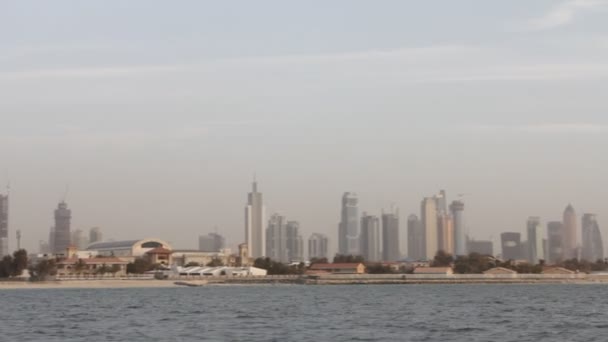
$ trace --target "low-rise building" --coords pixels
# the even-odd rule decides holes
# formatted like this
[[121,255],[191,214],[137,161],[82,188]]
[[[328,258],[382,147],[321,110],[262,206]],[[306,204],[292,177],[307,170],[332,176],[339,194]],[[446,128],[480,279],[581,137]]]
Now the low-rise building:
[[365,265],[362,263],[328,263],[324,264],[318,263],[320,264],[313,264],[310,268],[311,271],[320,271],[327,272],[333,274],[361,274],[365,273]]
[[485,274],[517,274],[517,272],[513,270],[507,268],[501,267],[494,267],[496,268],[492,268],[483,272]]
[[128,262],[118,258],[108,257],[78,258],[71,257],[57,261],[57,277],[68,276],[98,276],[107,274],[111,274],[114,276],[126,276],[126,267]]
[[425,274],[444,275],[452,275],[454,270],[450,267],[419,267],[414,269],[414,274]]

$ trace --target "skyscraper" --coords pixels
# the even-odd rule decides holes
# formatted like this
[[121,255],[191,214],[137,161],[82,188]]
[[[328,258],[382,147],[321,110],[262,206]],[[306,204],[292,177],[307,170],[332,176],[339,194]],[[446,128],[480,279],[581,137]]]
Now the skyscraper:
[[248,203],[245,210],[245,237],[248,248],[249,257],[256,258],[265,256],[266,250],[266,241],[264,225],[265,225],[265,208],[263,202],[263,194],[257,191],[257,182],[254,180],[252,187],[252,192],[248,194]]
[[276,261],[285,263],[290,261],[288,256],[287,243],[287,231],[286,227],[287,223],[286,217],[278,214],[272,214],[269,220],[266,232],[266,249],[265,256],[270,258]]
[[4,195],[0,194],[0,258],[6,255],[10,254],[8,243],[9,239],[8,231],[9,215],[9,199],[8,194]]
[[399,243],[400,242],[399,233],[399,215],[397,209],[389,213],[382,213],[382,257],[383,261],[396,261],[401,259],[401,255]]
[[380,252],[380,221],[378,217],[373,215],[368,215],[364,212],[361,218],[361,237],[360,241],[361,243],[360,255],[362,255],[365,261],[375,262],[380,261],[381,257]]
[[518,260],[522,259],[522,251],[521,234],[516,232],[506,232],[501,234],[502,256],[504,260]]
[[604,260],[604,256],[603,241],[597,220],[595,214],[584,214],[582,218],[582,259],[592,262],[599,260]]
[[299,222],[295,221],[288,221],[286,225],[286,237],[287,255],[289,262],[300,262],[304,260],[303,253],[303,240],[300,234],[299,230],[300,226]]
[[544,231],[539,217],[529,217],[527,224],[527,258],[529,263],[534,264],[538,264],[541,259],[546,261],[547,255],[545,249],[546,243]]
[[433,260],[438,250],[438,232],[436,198],[426,198],[422,201],[421,208],[421,216],[422,224],[425,234],[424,233],[425,241],[425,256],[427,260]]
[[81,229],[77,229],[71,233],[71,244],[76,247],[79,249],[77,250],[82,250],[86,249],[86,248],[89,243],[89,241],[87,237]]
[[210,252],[218,252],[225,248],[225,238],[221,235],[217,233],[210,233],[208,234],[199,236],[199,251]]
[[454,252],[455,256],[463,256],[467,254],[467,246],[465,229],[464,224],[464,203],[461,201],[453,201],[450,206],[450,210],[452,214],[454,229]]
[[308,259],[319,258],[328,258],[329,254],[328,253],[328,239],[326,235],[318,233],[313,233],[310,237],[308,241]]
[[101,230],[97,227],[94,227],[89,230],[89,244],[92,244],[97,242],[101,242],[103,239]]
[[558,263],[564,260],[563,237],[563,223],[558,221],[557,221],[547,223],[548,241],[548,258],[550,263]]
[[453,221],[451,215],[444,213],[438,213],[437,219],[438,225],[438,249],[443,251],[449,254],[454,255],[454,236]]
[[71,210],[69,210],[67,204],[63,201],[58,204],[58,208],[54,212],[55,223],[54,230],[54,254],[61,254],[65,253],[67,248],[70,246],[71,240],[70,223],[71,225]]
[[578,258],[577,247],[577,219],[575,211],[570,203],[566,208],[563,215],[563,242],[564,258],[567,259]]
[[408,228],[407,250],[408,258],[414,260],[421,260],[425,259],[426,255],[425,250],[425,243],[424,230],[421,222],[417,216],[412,214],[408,218],[407,224]]
[[468,253],[477,253],[483,255],[493,256],[493,242],[491,241],[477,240],[468,240],[467,238],[467,249]]
[[341,219],[339,226],[339,253],[345,255],[360,255],[360,237],[359,226],[358,203],[358,199],[356,193],[345,192],[342,198]]

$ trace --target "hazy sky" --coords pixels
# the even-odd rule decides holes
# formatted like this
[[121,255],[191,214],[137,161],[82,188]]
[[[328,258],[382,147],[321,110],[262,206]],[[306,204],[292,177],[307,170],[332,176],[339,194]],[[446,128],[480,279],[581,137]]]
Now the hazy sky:
[[559,218],[570,201],[578,212],[597,212],[604,237],[608,239],[608,152],[608,0],[536,1],[280,1],[0,1],[0,183],[11,182],[11,246],[15,248],[14,229],[22,229],[24,247],[37,251],[38,240],[47,238],[53,211],[69,183],[68,203],[73,212],[72,229],[100,226],[107,238],[121,239],[157,236],[181,248],[197,248],[196,236],[218,229],[233,245],[244,240],[244,208],[253,173],[257,172],[269,215],[276,211],[301,222],[306,240],[311,232],[327,232],[335,246],[342,192],[358,192],[361,210],[376,213],[394,203],[400,208],[403,238],[407,215],[419,212],[421,198],[446,188],[450,200],[465,192],[468,231],[478,239],[498,238],[500,231],[524,231],[527,216],[540,215],[544,222]]

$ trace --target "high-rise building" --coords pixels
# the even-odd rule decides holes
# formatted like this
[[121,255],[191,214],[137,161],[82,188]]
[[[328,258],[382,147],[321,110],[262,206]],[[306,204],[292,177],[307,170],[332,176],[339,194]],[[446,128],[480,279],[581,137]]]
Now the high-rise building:
[[358,199],[356,193],[345,192],[342,198],[341,219],[339,226],[339,253],[345,255],[360,255],[360,237],[359,226],[358,203]]
[[380,261],[381,257],[380,250],[380,219],[376,216],[372,215],[368,215],[364,212],[361,218],[361,236],[360,240],[361,244],[360,253],[363,257],[365,261],[375,262]]
[[6,255],[10,254],[8,241],[9,242],[8,226],[9,224],[9,199],[8,194],[4,195],[0,194],[0,258]]
[[425,247],[425,242],[424,229],[422,223],[417,216],[412,214],[408,218],[408,224],[407,222],[408,230],[407,249],[408,258],[414,260],[422,260],[426,258]]
[[399,233],[399,217],[398,210],[391,210],[391,212],[382,214],[382,257],[383,261],[396,261],[401,259],[401,255],[399,243],[400,242]]
[[494,255],[493,250],[493,242],[491,241],[479,240],[468,240],[467,238],[467,249],[468,253],[477,253],[481,255],[493,256]]
[[71,211],[68,207],[66,203],[63,201],[58,204],[58,208],[54,212],[55,223],[54,230],[54,254],[62,254],[66,253],[66,249],[70,246],[71,240],[70,223],[71,225]]
[[467,243],[464,222],[464,202],[460,201],[453,201],[450,206],[450,210],[452,215],[453,220],[454,232],[454,256],[463,256],[467,254]]
[[51,251],[48,242],[43,240],[40,240],[39,243],[39,253],[42,254],[47,254],[51,253]]
[[521,234],[514,232],[506,232],[501,234],[502,256],[504,260],[518,260],[522,259],[523,255],[522,251]]
[[89,241],[87,237],[81,229],[77,229],[71,233],[71,244],[80,250],[85,250],[89,243]]
[[603,240],[595,214],[584,214],[582,218],[582,259],[592,262],[599,260],[604,260]]
[[308,259],[318,258],[316,259],[324,258],[328,258],[329,254],[328,253],[328,239],[326,235],[318,233],[313,233],[310,237],[308,241]]
[[564,258],[567,259],[578,258],[577,247],[577,219],[575,211],[570,203],[566,208],[563,215],[563,242]]
[[256,258],[265,256],[266,250],[266,241],[264,225],[265,223],[265,208],[263,202],[263,194],[257,191],[257,183],[254,179],[252,192],[248,194],[248,203],[245,210],[245,237],[248,248],[249,257]]
[[225,248],[225,238],[221,235],[217,233],[209,233],[206,235],[199,236],[199,251],[210,252],[219,252]]
[[266,249],[265,256],[270,258],[275,261],[286,263],[290,261],[288,256],[287,241],[287,231],[286,227],[287,223],[286,217],[278,214],[273,214],[269,220],[266,232]]
[[437,219],[438,225],[438,249],[443,251],[449,254],[454,255],[454,237],[453,220],[451,215],[443,213],[438,213]]
[[558,221],[548,222],[547,226],[548,242],[548,261],[551,263],[558,263],[564,260],[563,235],[563,223]]
[[437,208],[437,212],[441,214],[447,214],[448,212],[447,199],[446,191],[444,190],[440,190],[439,194],[435,196],[436,204]]
[[92,244],[97,242],[101,242],[103,239],[101,229],[98,227],[94,227],[89,230],[89,244]]
[[538,264],[540,260],[547,260],[547,254],[545,250],[545,247],[547,244],[545,237],[546,236],[539,217],[529,217],[527,224],[527,252],[526,254],[528,262],[532,264]]
[[47,253],[54,253],[55,251],[55,227],[50,227],[49,232],[49,241],[48,239],[49,252]]
[[427,260],[433,260],[438,250],[438,235],[437,212],[436,200],[433,196],[432,198],[426,198],[422,201],[421,208],[421,216],[422,224],[425,234],[425,256]]
[[286,237],[287,255],[289,262],[301,262],[304,260],[303,253],[303,240],[300,234],[299,230],[300,226],[299,222],[295,221],[288,221],[286,225]]

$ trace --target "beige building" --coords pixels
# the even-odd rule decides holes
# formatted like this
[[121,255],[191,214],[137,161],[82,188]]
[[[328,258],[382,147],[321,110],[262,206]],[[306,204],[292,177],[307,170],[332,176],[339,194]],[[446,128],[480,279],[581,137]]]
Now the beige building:
[[326,272],[333,274],[361,274],[365,273],[365,265],[362,263],[329,263],[325,264],[313,264],[308,270],[315,271]]
[[517,274],[517,272],[513,270],[507,268],[501,267],[496,267],[491,269],[490,269],[483,272],[485,274]]
[[444,275],[450,275],[454,274],[452,268],[450,267],[419,267],[415,269],[414,270],[414,274],[425,274]]

